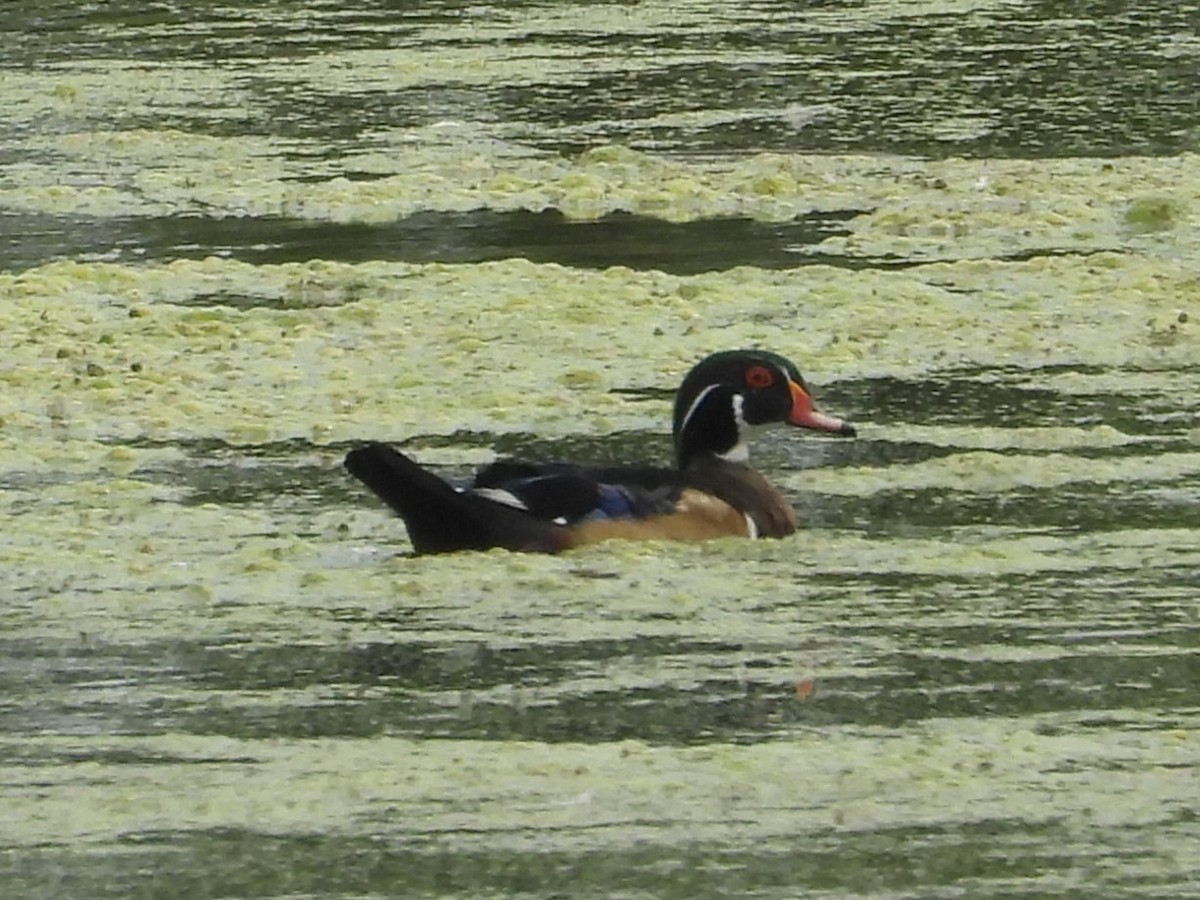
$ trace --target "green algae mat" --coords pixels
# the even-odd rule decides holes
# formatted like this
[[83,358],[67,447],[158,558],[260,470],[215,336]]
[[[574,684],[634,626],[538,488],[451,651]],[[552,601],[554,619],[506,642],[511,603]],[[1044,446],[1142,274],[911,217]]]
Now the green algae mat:
[[[1200,173],[1195,116],[1197,40],[1184,12],[1162,3],[1121,16],[1090,8],[1066,19],[1022,3],[600,4],[399,8],[294,2],[273,7],[95,8],[53,3],[0,13],[11,35],[0,71],[0,508],[0,895],[17,898],[240,897],[1195,896],[1197,882],[1200,637]],[[860,425],[853,443],[772,432],[756,445],[755,463],[795,501],[804,528],[786,541],[603,545],[554,558],[492,553],[413,558],[398,522],[341,472],[341,457],[359,439],[392,440],[451,479],[501,454],[616,462],[668,459],[671,390],[701,355],[733,346],[765,346],[797,360],[824,406]]]

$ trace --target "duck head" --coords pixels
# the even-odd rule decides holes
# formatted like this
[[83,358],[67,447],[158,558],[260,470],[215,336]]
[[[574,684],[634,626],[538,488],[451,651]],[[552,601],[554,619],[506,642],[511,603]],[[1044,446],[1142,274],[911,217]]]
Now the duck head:
[[700,455],[709,454],[731,462],[746,462],[749,456],[748,441],[759,429],[779,423],[846,436],[855,436],[856,430],[849,422],[818,412],[801,374],[792,362],[778,354],[759,350],[735,350],[715,353],[700,361],[686,376],[676,396],[674,407],[673,430],[677,464],[682,469]]

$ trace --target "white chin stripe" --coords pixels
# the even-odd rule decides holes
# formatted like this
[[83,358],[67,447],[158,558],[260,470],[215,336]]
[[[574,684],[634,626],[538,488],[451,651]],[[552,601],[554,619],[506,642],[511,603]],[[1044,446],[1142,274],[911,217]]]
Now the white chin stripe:
[[747,528],[747,536],[752,539],[758,538],[759,534],[757,526],[752,517],[748,514],[744,514]]
[[528,511],[527,505],[516,496],[510,492],[506,490],[498,488],[477,488],[472,491],[472,493],[485,499],[521,510]]
[[767,429],[768,425],[752,425],[746,422],[743,414],[744,400],[742,394],[734,394],[732,398],[732,408],[738,436],[738,441],[729,451],[717,454],[721,458],[730,462],[747,463],[750,457],[749,441]]

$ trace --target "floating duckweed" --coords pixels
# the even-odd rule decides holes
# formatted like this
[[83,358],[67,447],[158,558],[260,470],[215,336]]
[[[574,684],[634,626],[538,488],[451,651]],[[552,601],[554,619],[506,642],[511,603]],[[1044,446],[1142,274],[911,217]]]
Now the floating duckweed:
[[592,370],[584,370],[574,369],[566,372],[559,376],[559,383],[572,390],[597,390],[604,384],[604,377],[599,373]]
[[1124,217],[1125,223],[1138,230],[1150,232],[1167,230],[1174,227],[1180,220],[1186,217],[1186,206],[1177,199],[1166,196],[1147,196],[1135,199],[1129,206]]

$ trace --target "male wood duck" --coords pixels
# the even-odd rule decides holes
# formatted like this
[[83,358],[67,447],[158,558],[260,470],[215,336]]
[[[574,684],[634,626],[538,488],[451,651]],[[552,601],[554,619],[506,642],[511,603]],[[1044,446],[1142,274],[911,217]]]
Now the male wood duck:
[[601,468],[562,463],[534,464],[505,459],[478,471],[470,487],[456,488],[386,444],[371,443],[351,451],[344,462],[349,472],[364,483],[404,520],[415,551],[422,554],[501,547],[513,550],[552,553],[609,539],[657,539],[698,540],[722,536],[781,537],[796,531],[795,511],[783,495],[748,465],[748,439],[765,426],[779,423],[846,436],[856,434],[852,424],[818,412],[797,366],[779,354],[758,350],[715,352],[688,372],[674,400],[673,430],[676,461],[675,468],[644,466]]

